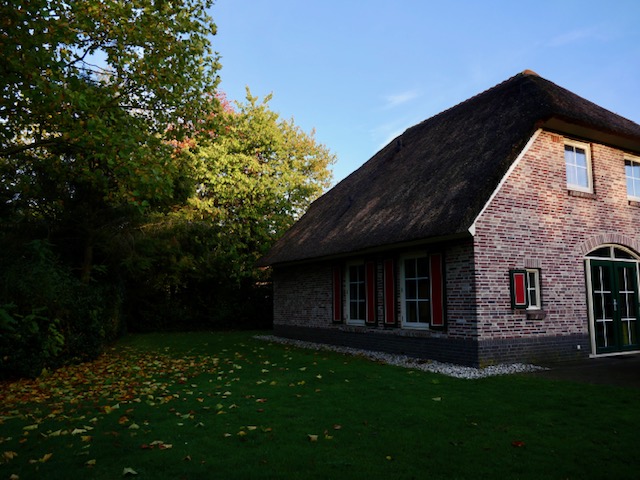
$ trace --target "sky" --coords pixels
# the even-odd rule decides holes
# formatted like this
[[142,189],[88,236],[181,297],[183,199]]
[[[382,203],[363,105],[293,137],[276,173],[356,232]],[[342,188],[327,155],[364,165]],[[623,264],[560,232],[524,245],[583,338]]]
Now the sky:
[[613,112],[640,123],[640,0],[548,0],[528,1],[510,0],[217,0],[209,12],[218,28],[211,45],[221,58],[220,88],[231,100],[244,100],[247,86],[254,96],[274,95],[268,106],[285,119],[291,119],[307,133],[315,129],[315,138],[338,157],[333,167],[334,184],[350,174],[406,129],[527,69]]

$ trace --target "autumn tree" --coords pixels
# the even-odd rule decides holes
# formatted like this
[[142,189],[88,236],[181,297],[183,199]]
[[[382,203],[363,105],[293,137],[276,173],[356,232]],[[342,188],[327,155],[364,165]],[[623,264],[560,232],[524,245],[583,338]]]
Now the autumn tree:
[[206,11],[212,4],[207,0],[179,0],[172,2],[161,0],[82,0],[67,2],[51,0],[31,0],[24,2],[0,0],[0,90],[3,94],[0,109],[0,174],[4,215],[13,214],[44,223],[51,231],[61,227],[81,256],[78,262],[83,280],[88,281],[91,274],[93,248],[99,237],[118,227],[133,210],[165,206],[183,199],[189,192],[188,166],[177,156],[169,141],[182,138],[195,119],[205,116],[217,82],[217,57],[211,50],[209,36],[215,33],[215,26]]
[[136,296],[138,307],[148,309],[134,317],[160,319],[169,311],[171,317],[185,318],[188,304],[200,324],[255,325],[256,320],[269,319],[271,306],[265,299],[270,290],[260,287],[268,281],[268,273],[257,269],[255,262],[331,183],[330,167],[336,158],[325,146],[317,142],[313,132],[306,133],[291,120],[283,119],[269,107],[270,95],[261,101],[247,90],[246,100],[232,105],[222,97],[218,103],[218,111],[200,121],[192,137],[179,146],[194,168],[194,193],[185,205],[167,214],[157,215],[144,227],[136,241],[137,251],[130,266],[135,278],[134,287],[145,290]]
[[209,44],[216,27],[207,13],[211,0],[70,0],[0,0],[0,232],[0,336],[12,353],[0,352],[0,360],[21,364],[15,357],[16,341],[27,342],[25,356],[45,350],[55,356],[75,342],[78,352],[68,351],[71,356],[96,350],[100,343],[89,336],[103,337],[110,311],[123,294],[97,276],[115,275],[119,252],[113,251],[144,216],[182,203],[193,193],[192,166],[174,147],[197,120],[208,116],[217,82],[218,58]]

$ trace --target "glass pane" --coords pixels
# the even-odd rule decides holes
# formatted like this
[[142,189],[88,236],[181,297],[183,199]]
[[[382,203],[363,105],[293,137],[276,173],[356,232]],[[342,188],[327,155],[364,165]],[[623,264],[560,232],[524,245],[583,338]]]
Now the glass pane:
[[427,279],[423,279],[418,281],[418,298],[422,300],[428,300],[430,296],[429,293],[429,282]]
[[636,178],[634,179],[633,180],[633,191],[632,195],[636,197],[640,197],[640,178]]
[[358,266],[350,266],[349,269],[349,276],[350,282],[356,282],[358,279]]
[[597,347],[604,348],[614,345],[614,340],[613,333],[612,322],[608,321],[601,322],[596,322],[596,341]]
[[584,168],[578,168],[577,171],[577,185],[583,186],[584,187],[589,187],[587,170]]
[[425,278],[429,276],[429,264],[427,256],[422,258],[418,258],[417,261],[417,271],[418,277],[420,277]]
[[358,298],[359,300],[363,300],[365,297],[365,283],[363,282],[359,282],[358,287]]
[[349,318],[353,320],[355,320],[359,319],[358,314],[358,303],[356,302],[351,302],[350,305],[350,313]]
[[567,164],[566,169],[567,179],[567,183],[569,184],[576,185],[577,183],[577,175],[574,166]]
[[627,251],[616,248],[614,250],[614,254],[615,258],[628,259],[634,259],[633,255],[632,255],[628,252]]
[[409,259],[405,260],[405,277],[408,278],[415,278],[416,274],[415,261],[415,259]]
[[597,249],[587,255],[590,257],[610,258],[611,254],[611,250],[610,247],[602,247],[598,249]]
[[414,280],[407,280],[406,283],[406,298],[409,299],[416,299],[417,297],[417,282]]
[[419,302],[418,303],[418,308],[419,314],[418,321],[422,323],[428,323],[430,319],[430,309],[429,302],[427,301],[421,301]]
[[584,149],[580,148],[575,148],[575,161],[576,165],[585,169],[586,169],[587,164],[586,157],[586,152]]
[[574,164],[575,162],[574,157],[575,159],[574,149],[573,147],[569,145],[565,145],[565,160],[567,164],[571,163]]
[[417,320],[417,306],[416,302],[412,301],[408,301],[407,303],[406,301],[406,312],[407,316],[406,321],[409,322],[416,322]]
[[356,300],[358,295],[358,284],[356,283],[350,283],[349,286],[350,292],[349,290],[349,295],[351,300]]

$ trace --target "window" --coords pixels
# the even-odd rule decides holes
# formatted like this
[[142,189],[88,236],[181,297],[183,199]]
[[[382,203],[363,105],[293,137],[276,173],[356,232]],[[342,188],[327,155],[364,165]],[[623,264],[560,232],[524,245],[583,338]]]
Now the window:
[[538,269],[526,269],[527,279],[527,296],[528,304],[527,308],[532,310],[541,308],[540,295],[540,278]]
[[565,145],[565,158],[567,185],[569,189],[592,193],[592,187],[590,157],[590,150],[587,144],[572,142],[567,142]]
[[636,161],[628,159],[625,159],[625,171],[626,175],[627,191],[628,197],[632,198],[635,200],[640,200],[640,163]]
[[438,254],[407,257],[401,261],[402,286],[402,325],[406,328],[435,328],[444,327],[444,322],[442,276],[442,256]]
[[512,309],[541,310],[540,269],[525,269],[523,270],[510,270],[511,301]]
[[347,319],[348,323],[355,324],[364,324],[366,317],[366,296],[365,273],[365,265],[363,264],[352,264],[347,266],[347,277],[346,281],[347,287],[347,311],[348,315]]

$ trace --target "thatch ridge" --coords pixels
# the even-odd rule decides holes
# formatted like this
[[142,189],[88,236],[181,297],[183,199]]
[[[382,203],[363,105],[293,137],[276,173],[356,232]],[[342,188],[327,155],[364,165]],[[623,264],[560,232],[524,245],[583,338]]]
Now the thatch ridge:
[[464,235],[532,134],[540,127],[553,119],[580,127],[603,132],[610,138],[630,138],[640,147],[640,125],[613,113],[529,71],[525,71],[410,128],[383,148],[368,161],[312,204],[307,212],[274,246],[258,264],[268,265],[328,257],[370,249],[378,246],[401,244],[429,238]]

